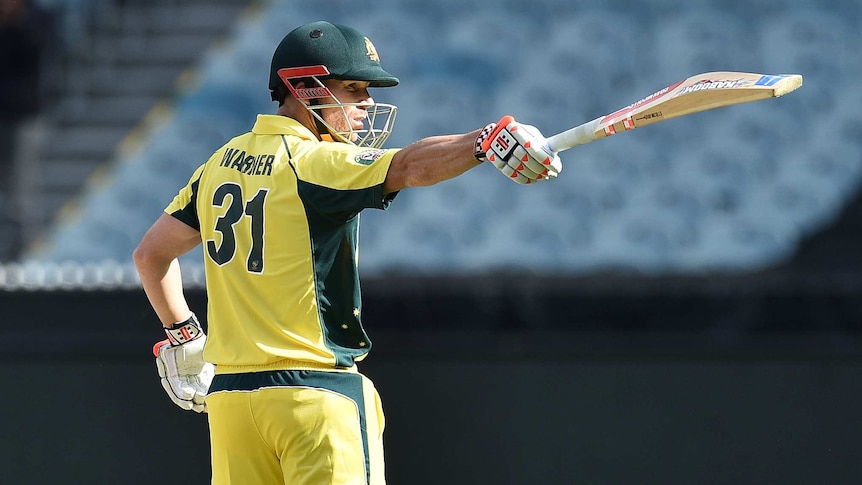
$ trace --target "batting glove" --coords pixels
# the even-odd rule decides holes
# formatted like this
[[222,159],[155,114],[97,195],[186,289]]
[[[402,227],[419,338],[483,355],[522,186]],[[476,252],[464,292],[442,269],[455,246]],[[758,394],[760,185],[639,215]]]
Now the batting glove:
[[185,410],[192,410],[199,413],[206,411],[205,398],[214,375],[214,366],[203,360],[203,350],[206,340],[206,336],[196,317],[193,313],[187,320],[176,323],[169,328],[165,328],[168,339],[156,343],[153,348],[156,363],[162,386],[170,398],[176,405]]
[[490,124],[483,129],[476,141],[476,158],[481,161],[490,161],[495,167],[512,180],[521,184],[529,184],[533,182],[557,177],[563,168],[558,154],[547,148],[545,138],[534,126],[518,123],[512,116],[506,115],[499,122]]

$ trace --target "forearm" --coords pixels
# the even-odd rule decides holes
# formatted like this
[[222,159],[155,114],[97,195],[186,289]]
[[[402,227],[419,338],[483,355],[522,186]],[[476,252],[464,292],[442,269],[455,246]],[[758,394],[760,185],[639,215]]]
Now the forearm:
[[164,326],[186,320],[191,314],[183,293],[180,266],[177,258],[190,250],[200,243],[200,233],[169,215],[163,214],[147,232],[133,253],[133,259],[147,297]]
[[155,261],[136,261],[143,288],[150,303],[164,326],[168,326],[174,323],[186,320],[192,313],[183,294],[181,273],[179,263],[176,258],[166,263]]
[[388,193],[409,187],[428,186],[456,177],[479,164],[474,155],[475,143],[479,130],[470,133],[458,135],[435,136],[422,139],[402,149],[394,157],[383,189]]
[[133,253],[133,258],[145,293],[163,326],[168,327],[177,322],[184,323],[166,333],[167,339],[156,343],[153,349],[162,386],[172,401],[183,409],[198,412],[206,412],[205,398],[214,373],[214,366],[203,359],[203,349],[206,343],[206,336],[198,321],[194,319],[183,294],[181,273],[178,257],[200,243],[200,232],[164,213],[147,232]]

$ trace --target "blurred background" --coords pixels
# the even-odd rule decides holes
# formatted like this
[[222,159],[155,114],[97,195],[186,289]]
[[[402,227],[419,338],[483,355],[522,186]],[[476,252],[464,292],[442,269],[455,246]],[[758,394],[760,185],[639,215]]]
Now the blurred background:
[[[804,87],[786,97],[695,114],[563,152],[564,171],[554,183],[517,187],[487,165],[431,188],[404,191],[388,211],[363,212],[361,247],[365,324],[375,348],[360,368],[378,384],[387,414],[387,477],[391,484],[861,483],[862,389],[862,118],[860,0],[716,0],[711,2],[544,0],[320,0],[312,2],[249,0],[0,0],[0,413],[0,483],[209,483],[207,420],[175,409],[160,389],[149,347],[163,337],[130,260],[138,240],[200,163],[232,136],[249,130],[257,113],[275,113],[267,88],[270,55],[284,34],[302,23],[323,19],[355,27],[373,39],[385,67],[401,78],[401,86],[371,92],[377,100],[400,107],[389,146],[404,146],[424,136],[473,130],[510,113],[548,135],[601,116],[695,73],[720,70],[804,74]],[[187,297],[199,315],[206,314],[200,247],[182,259]]]

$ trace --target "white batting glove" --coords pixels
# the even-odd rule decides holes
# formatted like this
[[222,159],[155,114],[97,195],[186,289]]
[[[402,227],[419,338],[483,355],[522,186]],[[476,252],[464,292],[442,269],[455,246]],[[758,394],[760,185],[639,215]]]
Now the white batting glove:
[[164,328],[168,338],[155,344],[153,351],[162,386],[172,401],[182,409],[198,412],[206,412],[205,398],[214,375],[214,366],[203,360],[203,350],[207,337],[193,313],[186,321],[176,323],[170,328]]
[[551,151],[546,145],[545,138],[535,126],[518,123],[512,116],[506,115],[499,122],[490,124],[484,128],[476,140],[476,158],[481,161],[489,161],[506,176],[517,183],[529,184],[539,180],[545,180],[557,177],[562,169],[562,163],[556,152]]

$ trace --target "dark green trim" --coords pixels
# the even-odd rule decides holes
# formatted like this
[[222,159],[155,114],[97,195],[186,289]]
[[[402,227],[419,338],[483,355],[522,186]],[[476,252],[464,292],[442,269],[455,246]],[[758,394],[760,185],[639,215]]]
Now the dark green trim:
[[209,389],[208,393],[239,391],[254,391],[267,388],[285,388],[296,387],[322,389],[328,390],[344,396],[356,403],[359,414],[360,433],[362,441],[366,472],[366,484],[370,483],[370,462],[366,414],[362,376],[356,373],[301,370],[280,370],[234,374],[220,374],[215,376]]
[[[197,211],[196,204],[199,189],[200,179],[199,178],[193,182],[190,187],[192,194],[189,203],[184,207],[170,214],[172,216],[191,227],[199,231],[200,231],[200,224]],[[203,172],[202,170],[201,175],[202,177]]]
[[283,134],[282,139],[288,155],[288,162],[297,179],[297,192],[304,208],[308,227],[314,273],[314,282],[319,312],[318,316],[325,343],[336,359],[336,366],[347,368],[353,365],[356,358],[368,353],[372,344],[361,323],[361,304],[360,283],[356,259],[360,210],[368,208],[384,209],[395,195],[384,196],[382,184],[361,189],[339,190],[304,181],[297,174],[287,140]]
[[321,195],[317,191],[318,187],[299,181],[299,193],[305,208],[312,249],[316,291],[323,333],[326,344],[336,357],[336,366],[347,367],[352,366],[356,357],[366,354],[371,349],[371,342],[361,325],[361,300],[359,276],[355,261],[358,236],[358,217],[354,213],[350,219],[343,221],[339,218],[333,218],[315,209],[315,205],[307,200]]

